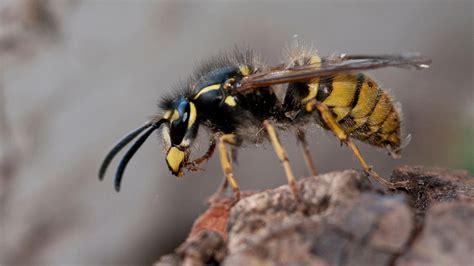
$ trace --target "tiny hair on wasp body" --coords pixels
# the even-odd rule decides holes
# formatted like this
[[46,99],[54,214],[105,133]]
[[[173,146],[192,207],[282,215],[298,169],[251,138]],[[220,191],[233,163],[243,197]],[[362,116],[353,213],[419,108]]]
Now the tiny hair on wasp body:
[[[298,199],[298,187],[286,152],[278,135],[278,130],[292,130],[303,147],[303,155],[310,174],[315,175],[317,171],[308,147],[305,130],[309,124],[314,123],[331,132],[350,149],[366,173],[384,186],[391,189],[406,186],[404,182],[392,182],[377,174],[365,160],[354,141],[355,140],[388,150],[394,157],[399,156],[402,148],[401,113],[388,92],[363,71],[381,68],[393,67],[416,70],[429,68],[431,60],[414,53],[371,55],[352,55],[344,54],[320,57],[317,53],[301,49],[291,54],[284,64],[274,67],[265,66],[250,49],[236,50],[229,53],[223,53],[203,62],[189,78],[172,93],[161,98],[159,102],[159,111],[152,119],[123,137],[107,154],[99,170],[99,177],[101,181],[113,159],[125,146],[135,140],[119,163],[115,176],[115,188],[119,192],[126,167],[132,157],[153,132],[159,131],[165,150],[165,161],[171,173],[176,176],[182,176],[187,171],[195,171],[212,156],[217,149],[225,179],[220,194],[229,184],[233,191],[235,201],[240,200],[240,188],[233,172],[233,162],[238,148],[243,144],[271,143],[275,153],[282,165],[285,175],[294,195]],[[206,128],[210,134],[209,148],[202,156],[195,156],[190,153],[201,126]],[[284,97],[276,97],[283,90]]]

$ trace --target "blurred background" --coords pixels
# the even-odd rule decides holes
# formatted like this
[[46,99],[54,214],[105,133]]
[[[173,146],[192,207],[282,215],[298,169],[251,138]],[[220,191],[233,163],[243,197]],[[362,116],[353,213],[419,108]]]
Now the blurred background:
[[[214,2],[70,0],[0,0],[0,264],[149,264],[157,260],[159,256],[172,251],[187,235],[194,219],[206,208],[204,201],[217,189],[222,177],[217,155],[205,165],[205,171],[190,173],[178,180],[167,171],[159,137],[151,138],[134,157],[126,171],[121,193],[113,190],[113,164],[104,182],[97,181],[97,170],[104,155],[119,138],[142,123],[156,111],[157,99],[190,73],[201,60],[237,45],[247,45],[259,52],[268,64],[281,63],[284,47],[292,41],[294,35],[317,48],[320,54],[345,53],[383,53],[420,52],[433,59],[432,69],[422,71],[409,71],[401,69],[385,69],[370,72],[403,106],[405,134],[412,134],[411,143],[404,149],[402,159],[394,160],[383,151],[361,144],[362,152],[380,174],[388,176],[394,167],[404,164],[417,164],[474,170],[474,149],[473,18],[473,2],[460,0],[430,1],[418,0],[281,2],[227,1]],[[270,147],[249,147],[240,151],[235,175],[244,190],[270,188],[286,183],[280,164]],[[323,172],[352,168],[359,169],[356,158],[328,132],[312,126],[308,136],[318,171]],[[283,138],[297,177],[308,176],[300,150],[290,133]],[[201,146],[205,150],[208,137],[202,129]]]

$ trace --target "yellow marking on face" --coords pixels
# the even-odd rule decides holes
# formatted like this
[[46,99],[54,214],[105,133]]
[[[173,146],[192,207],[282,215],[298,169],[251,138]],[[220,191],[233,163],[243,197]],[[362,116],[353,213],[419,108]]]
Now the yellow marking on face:
[[188,128],[190,128],[195,123],[197,115],[197,110],[195,106],[191,101],[190,103],[190,117],[188,123]]
[[164,115],[163,116],[164,119],[170,120],[170,119],[172,115],[173,111],[169,110],[171,111],[166,111]]
[[207,93],[207,92],[215,90],[219,90],[221,85],[219,84],[215,84],[208,86],[201,89],[198,93],[198,94],[195,95],[193,99],[197,99],[198,98],[203,94]]
[[227,96],[225,100],[225,103],[230,106],[232,107],[236,106],[236,102],[234,97],[232,96]]
[[246,76],[250,75],[251,71],[249,67],[246,65],[240,65],[239,68],[240,73],[244,76]]
[[177,110],[173,110],[175,111],[172,111],[171,116],[169,120],[172,121],[178,120],[180,118],[179,113]]
[[164,124],[162,128],[162,138],[166,148],[169,148],[171,146],[170,129],[168,125],[166,124]]
[[308,85],[308,89],[309,91],[308,95],[304,98],[303,98],[302,102],[305,103],[308,101],[313,99],[316,98],[318,92],[319,82],[319,78],[314,78],[316,79],[312,79]]
[[166,157],[166,161],[169,167],[172,171],[175,174],[179,172],[181,165],[183,162],[185,157],[185,153],[177,148],[175,147],[171,147]]

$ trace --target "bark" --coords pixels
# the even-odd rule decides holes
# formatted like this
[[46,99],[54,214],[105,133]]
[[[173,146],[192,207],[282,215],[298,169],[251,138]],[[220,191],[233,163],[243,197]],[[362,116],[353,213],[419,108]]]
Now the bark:
[[373,186],[362,173],[351,170],[334,172],[304,179],[299,182],[301,201],[296,201],[287,186],[247,195],[232,207],[230,199],[224,198],[214,202],[196,222],[187,240],[171,254],[161,257],[156,265],[368,265],[467,265],[474,261],[474,178],[463,171],[415,166],[402,166],[393,171],[391,180],[409,180],[409,186],[395,191],[385,191]]

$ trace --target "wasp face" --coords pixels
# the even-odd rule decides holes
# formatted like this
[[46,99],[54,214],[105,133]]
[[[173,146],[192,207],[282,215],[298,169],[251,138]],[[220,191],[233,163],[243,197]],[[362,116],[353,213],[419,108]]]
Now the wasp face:
[[169,125],[164,125],[162,133],[163,139],[167,148],[166,161],[169,169],[174,175],[179,176],[183,175],[181,169],[187,161],[189,153],[189,148],[194,140],[198,131],[197,112],[195,104],[184,98],[180,98],[174,104],[174,110],[168,111],[165,117],[170,121]]

